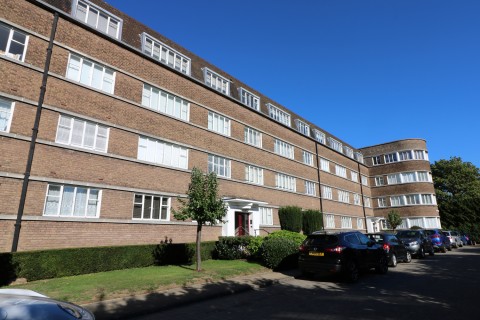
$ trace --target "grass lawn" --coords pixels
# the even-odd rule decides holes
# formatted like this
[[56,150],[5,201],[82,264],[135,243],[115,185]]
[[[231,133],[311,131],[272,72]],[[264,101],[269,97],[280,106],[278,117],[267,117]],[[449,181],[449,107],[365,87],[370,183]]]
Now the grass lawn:
[[195,272],[195,265],[181,266],[156,266],[113,271],[51,279],[35,281],[20,285],[12,285],[7,288],[22,288],[36,291],[53,298],[81,304],[137,294],[147,293],[176,286],[180,286],[207,281],[212,281],[230,278],[241,275],[268,271],[268,269],[258,264],[240,260],[208,260],[202,262],[202,272]]

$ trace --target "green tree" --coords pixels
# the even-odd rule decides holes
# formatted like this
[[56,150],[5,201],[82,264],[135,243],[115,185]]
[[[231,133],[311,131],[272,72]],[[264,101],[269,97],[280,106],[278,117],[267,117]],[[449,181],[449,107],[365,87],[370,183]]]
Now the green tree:
[[207,224],[212,225],[219,223],[224,223],[223,218],[225,217],[227,209],[222,199],[218,197],[218,184],[216,176],[213,172],[205,175],[199,168],[193,168],[191,175],[191,181],[187,193],[187,200],[182,199],[178,199],[181,205],[179,210],[173,210],[174,217],[179,220],[184,220],[191,219],[197,221],[196,246],[196,270],[201,272],[201,237],[202,227]]
[[480,213],[479,209],[480,201],[480,172],[479,168],[469,162],[463,162],[460,157],[453,157],[448,160],[441,160],[437,161],[431,166],[438,206],[443,227],[458,229],[477,236],[480,234]]
[[402,219],[400,215],[397,210],[393,209],[394,210],[389,211],[386,219],[388,224],[390,225],[393,230],[394,230],[402,223]]

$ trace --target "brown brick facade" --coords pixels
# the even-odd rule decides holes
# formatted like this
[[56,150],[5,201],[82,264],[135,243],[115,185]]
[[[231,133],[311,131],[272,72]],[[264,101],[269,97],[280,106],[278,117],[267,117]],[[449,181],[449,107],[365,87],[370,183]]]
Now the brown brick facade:
[[[245,209],[253,224],[249,232],[263,235],[279,229],[278,207],[293,205],[306,209],[320,210],[335,217],[335,229],[342,229],[342,217],[350,217],[353,229],[367,230],[370,217],[384,217],[390,208],[377,208],[376,199],[381,196],[414,193],[434,193],[432,183],[416,183],[376,188],[374,177],[407,170],[430,171],[429,161],[408,161],[379,166],[372,165],[370,156],[404,150],[426,150],[425,141],[416,139],[399,141],[353,151],[364,153],[365,164],[296,131],[294,119],[299,119],[335,139],[339,139],[296,115],[280,104],[264,96],[153,30],[139,23],[100,0],[90,2],[123,19],[122,41],[118,41],[96,31],[70,16],[71,1],[49,0],[45,2],[58,8],[59,18],[25,206],[18,250],[151,243],[156,243],[168,236],[175,242],[194,241],[195,224],[176,221],[171,211],[167,221],[133,220],[134,194],[171,197],[171,210],[178,207],[177,197],[186,195],[192,167],[208,170],[208,154],[228,159],[231,165],[230,177],[219,177],[220,194],[230,203],[228,225],[206,228],[204,240],[214,240],[222,234],[232,235],[234,215]],[[0,72],[3,77],[0,87],[0,97],[14,103],[14,109],[9,132],[0,132],[0,197],[13,200],[0,203],[0,251],[10,251],[15,221],[39,96],[48,43],[55,10],[44,6],[44,2],[31,0],[0,0],[0,18],[3,23],[29,36],[27,53],[24,62],[0,55]],[[94,218],[45,215],[48,186],[77,186],[101,191],[98,216]],[[58,143],[59,120],[62,115],[88,121],[109,128],[107,152],[96,151],[83,147]],[[115,71],[114,92],[110,94],[66,78],[70,54],[87,59]],[[179,146],[188,150],[187,168],[178,168],[138,160],[140,136]],[[185,75],[142,54],[139,34],[148,33],[191,59],[192,76]],[[189,121],[184,121],[142,106],[142,92],[144,83],[189,101]],[[224,95],[203,84],[202,70],[205,66],[233,81],[229,96]],[[436,205],[426,206],[407,206],[398,208],[404,217],[439,217]],[[209,111],[230,119],[230,136],[219,134],[208,129]],[[260,113],[240,103],[237,90],[240,86],[258,95],[261,101]],[[268,114],[267,102],[291,115],[291,128],[271,119]],[[263,169],[263,186],[246,182],[246,165]],[[262,135],[262,148],[244,143],[245,127],[253,128]],[[275,154],[274,143],[278,139],[294,147],[294,160]],[[280,190],[276,182],[280,174],[295,178],[295,191]],[[260,215],[260,208],[272,209],[272,224],[267,224]],[[330,161],[330,173],[318,168],[320,157]],[[315,195],[306,195],[305,181],[315,184]],[[350,193],[349,203],[339,202],[338,191]],[[303,163],[303,151],[312,153],[313,165]],[[321,186],[332,187],[332,199],[325,199]],[[336,165],[346,168],[346,177],[339,177],[334,170]],[[354,204],[354,194],[360,195],[360,204]],[[368,185],[361,185],[362,175],[368,179]],[[357,226],[357,218],[363,219],[363,226]],[[357,175],[357,180],[352,182],[352,172]],[[364,197],[372,203],[365,207]]]

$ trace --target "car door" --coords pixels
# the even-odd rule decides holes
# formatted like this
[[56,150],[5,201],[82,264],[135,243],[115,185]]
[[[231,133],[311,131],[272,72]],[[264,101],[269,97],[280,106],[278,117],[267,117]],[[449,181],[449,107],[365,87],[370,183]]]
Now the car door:
[[395,235],[390,235],[388,240],[389,244],[393,250],[398,260],[399,259],[404,259],[406,256],[406,249],[404,245]]
[[365,268],[369,268],[377,265],[377,263],[379,252],[379,245],[377,244],[368,237],[362,233],[358,233],[357,235],[360,241],[360,243],[363,247],[365,251]]

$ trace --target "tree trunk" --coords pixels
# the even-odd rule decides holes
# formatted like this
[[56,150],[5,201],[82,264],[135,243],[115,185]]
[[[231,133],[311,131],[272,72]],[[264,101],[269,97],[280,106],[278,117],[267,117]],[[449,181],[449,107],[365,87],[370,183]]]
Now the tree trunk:
[[197,222],[197,227],[196,246],[196,268],[197,272],[201,271],[201,238],[202,224],[199,222]]

